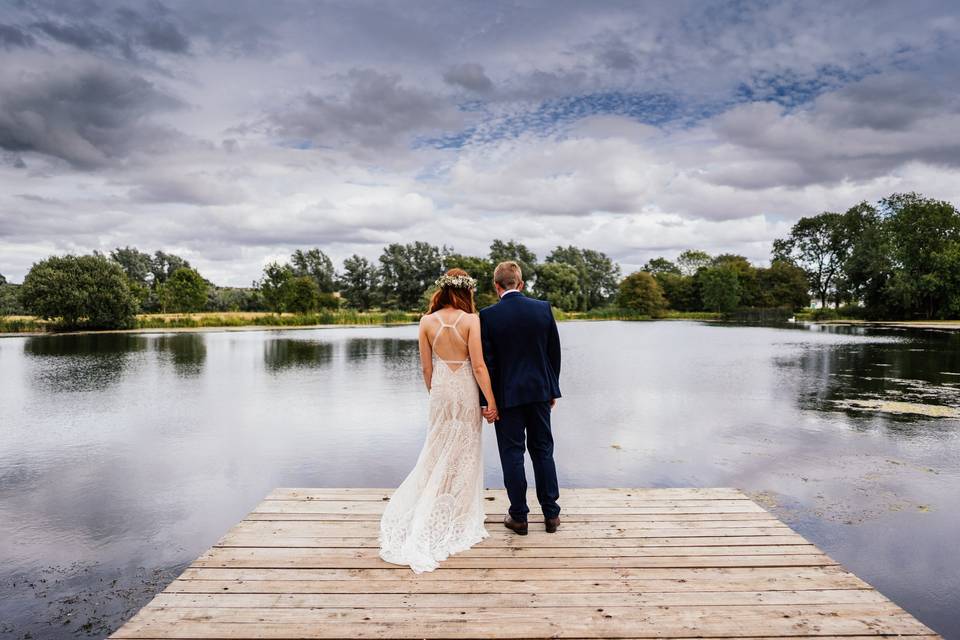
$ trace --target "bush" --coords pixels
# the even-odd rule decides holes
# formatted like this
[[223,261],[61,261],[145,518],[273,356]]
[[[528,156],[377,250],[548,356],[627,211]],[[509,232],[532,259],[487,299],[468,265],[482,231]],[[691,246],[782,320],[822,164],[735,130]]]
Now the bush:
[[626,277],[619,285],[618,302],[619,307],[636,313],[653,317],[660,317],[665,313],[667,305],[661,287],[655,278],[648,272],[638,271]]
[[320,292],[317,282],[311,276],[297,276],[287,280],[283,285],[283,292],[284,308],[288,311],[302,314],[317,311]]
[[64,328],[81,327],[111,329],[132,327],[137,309],[137,302],[130,289],[128,278],[120,266],[100,255],[76,256],[54,256],[33,265],[19,291],[21,303],[31,314],[47,319],[61,318]]

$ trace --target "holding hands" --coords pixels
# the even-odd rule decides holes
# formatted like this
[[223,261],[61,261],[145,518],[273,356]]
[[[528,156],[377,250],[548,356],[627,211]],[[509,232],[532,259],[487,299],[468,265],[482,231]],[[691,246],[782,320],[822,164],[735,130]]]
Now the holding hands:
[[499,415],[497,407],[495,402],[491,402],[488,406],[482,409],[482,415],[484,419],[486,419],[488,423],[493,423],[499,420]]

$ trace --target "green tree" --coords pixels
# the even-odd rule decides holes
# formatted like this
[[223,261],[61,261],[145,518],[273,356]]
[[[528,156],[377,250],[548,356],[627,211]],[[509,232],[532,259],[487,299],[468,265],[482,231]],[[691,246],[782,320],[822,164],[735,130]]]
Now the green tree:
[[349,307],[363,311],[367,310],[376,305],[379,294],[378,270],[368,259],[355,254],[345,259],[343,265],[343,272],[339,279],[341,293]]
[[712,257],[706,252],[699,250],[686,250],[679,255],[677,261],[677,265],[682,275],[691,276],[695,275],[699,270],[710,265],[712,261]]
[[332,261],[325,253],[318,248],[314,248],[305,252],[299,249],[295,251],[291,257],[291,263],[293,271],[296,276],[307,276],[313,278],[317,284],[320,292],[325,293],[333,293],[336,289],[336,272]]
[[301,275],[287,279],[282,286],[282,293],[284,309],[290,312],[303,314],[317,311],[321,290],[315,278],[307,275]]
[[699,281],[701,298],[707,310],[720,312],[730,312],[736,308],[740,300],[740,289],[737,271],[729,265],[703,268],[698,272],[697,277]]
[[759,292],[752,305],[759,307],[784,307],[788,306],[795,311],[809,306],[810,301],[809,284],[804,270],[790,262],[779,260],[774,260],[769,268],[756,269],[757,288]]
[[534,288],[537,274],[537,256],[523,244],[514,240],[504,241],[497,239],[490,244],[489,258],[495,268],[500,262],[511,261],[517,262],[521,269],[523,278],[529,289]]
[[694,277],[667,271],[654,275],[655,279],[660,286],[669,308],[679,311],[694,311],[702,309],[698,291]]
[[162,302],[163,312],[192,312],[202,310],[207,302],[208,284],[196,270],[186,267],[182,267],[175,270],[166,281],[160,285],[160,298]]
[[956,280],[955,257],[960,250],[960,214],[951,203],[927,198],[915,193],[892,194],[881,202],[889,234],[890,248],[895,269],[900,272],[889,286],[893,297],[906,315],[920,315],[926,318],[947,317],[950,313],[951,301],[956,294],[952,287]]
[[380,265],[380,280],[385,304],[392,307],[407,310],[419,308],[422,293],[442,274],[443,257],[439,248],[424,242],[418,241],[413,243],[405,244],[394,243],[386,247],[379,259]]
[[278,314],[283,312],[285,307],[285,284],[294,277],[293,271],[289,265],[272,262],[264,266],[263,277],[253,285],[259,290],[264,303],[268,309]]
[[128,277],[119,265],[99,255],[76,256],[66,255],[51,257],[34,264],[25,278],[19,292],[22,304],[31,313],[46,319],[61,318],[65,326],[85,326],[91,328],[127,328],[133,325],[138,305],[130,290]]
[[619,307],[645,315],[656,317],[662,316],[667,307],[667,303],[658,280],[647,271],[637,271],[624,278],[619,287],[617,301]]
[[657,257],[647,261],[642,270],[655,276],[667,273],[678,275],[682,274],[680,268],[673,262],[663,257]]
[[151,260],[151,270],[153,285],[155,287],[162,284],[168,280],[176,270],[183,268],[191,268],[190,262],[174,254],[170,254],[157,250]]
[[836,285],[850,249],[850,239],[845,231],[843,215],[825,211],[817,216],[801,218],[792,228],[789,237],[774,241],[773,258],[794,262],[806,271],[811,288],[817,296],[822,307],[826,307],[828,301],[832,296],[838,304],[836,294]]
[[584,311],[604,305],[616,295],[620,278],[620,267],[602,252],[570,246],[555,248],[547,258],[546,263],[561,263],[566,264],[574,268],[578,275],[580,293],[577,302],[577,309]]
[[560,262],[549,262],[538,266],[537,285],[535,294],[537,298],[548,301],[551,305],[565,311],[571,311],[578,309],[578,303],[582,296],[580,289],[580,279],[577,270],[568,264]]
[[715,257],[712,262],[712,266],[725,266],[736,272],[740,295],[739,303],[741,306],[760,307],[766,307],[758,281],[758,271],[744,256],[733,254],[722,254]]
[[154,264],[153,259],[150,254],[142,252],[134,247],[128,246],[124,248],[115,248],[110,254],[110,259],[119,264],[126,274],[132,283],[136,283],[149,288],[153,275],[153,270]]

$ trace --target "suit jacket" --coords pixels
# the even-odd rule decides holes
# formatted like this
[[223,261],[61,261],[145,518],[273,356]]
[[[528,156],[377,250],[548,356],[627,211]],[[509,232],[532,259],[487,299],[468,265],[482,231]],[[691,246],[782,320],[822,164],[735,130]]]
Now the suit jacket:
[[530,403],[547,401],[561,397],[559,382],[561,359],[558,329],[549,303],[527,297],[520,293],[508,293],[497,303],[480,311],[481,330],[484,358],[490,374],[493,391],[498,407],[503,409]]

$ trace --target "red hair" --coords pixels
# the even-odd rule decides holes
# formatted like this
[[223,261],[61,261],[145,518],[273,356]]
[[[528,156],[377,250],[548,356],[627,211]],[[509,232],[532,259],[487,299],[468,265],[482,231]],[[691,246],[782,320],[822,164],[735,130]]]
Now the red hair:
[[[473,289],[469,288],[448,286],[442,286],[433,294],[429,306],[428,313],[432,313],[444,307],[449,306],[462,310],[468,313],[476,313]],[[470,276],[467,272],[459,268],[452,268],[445,273],[449,276]]]

